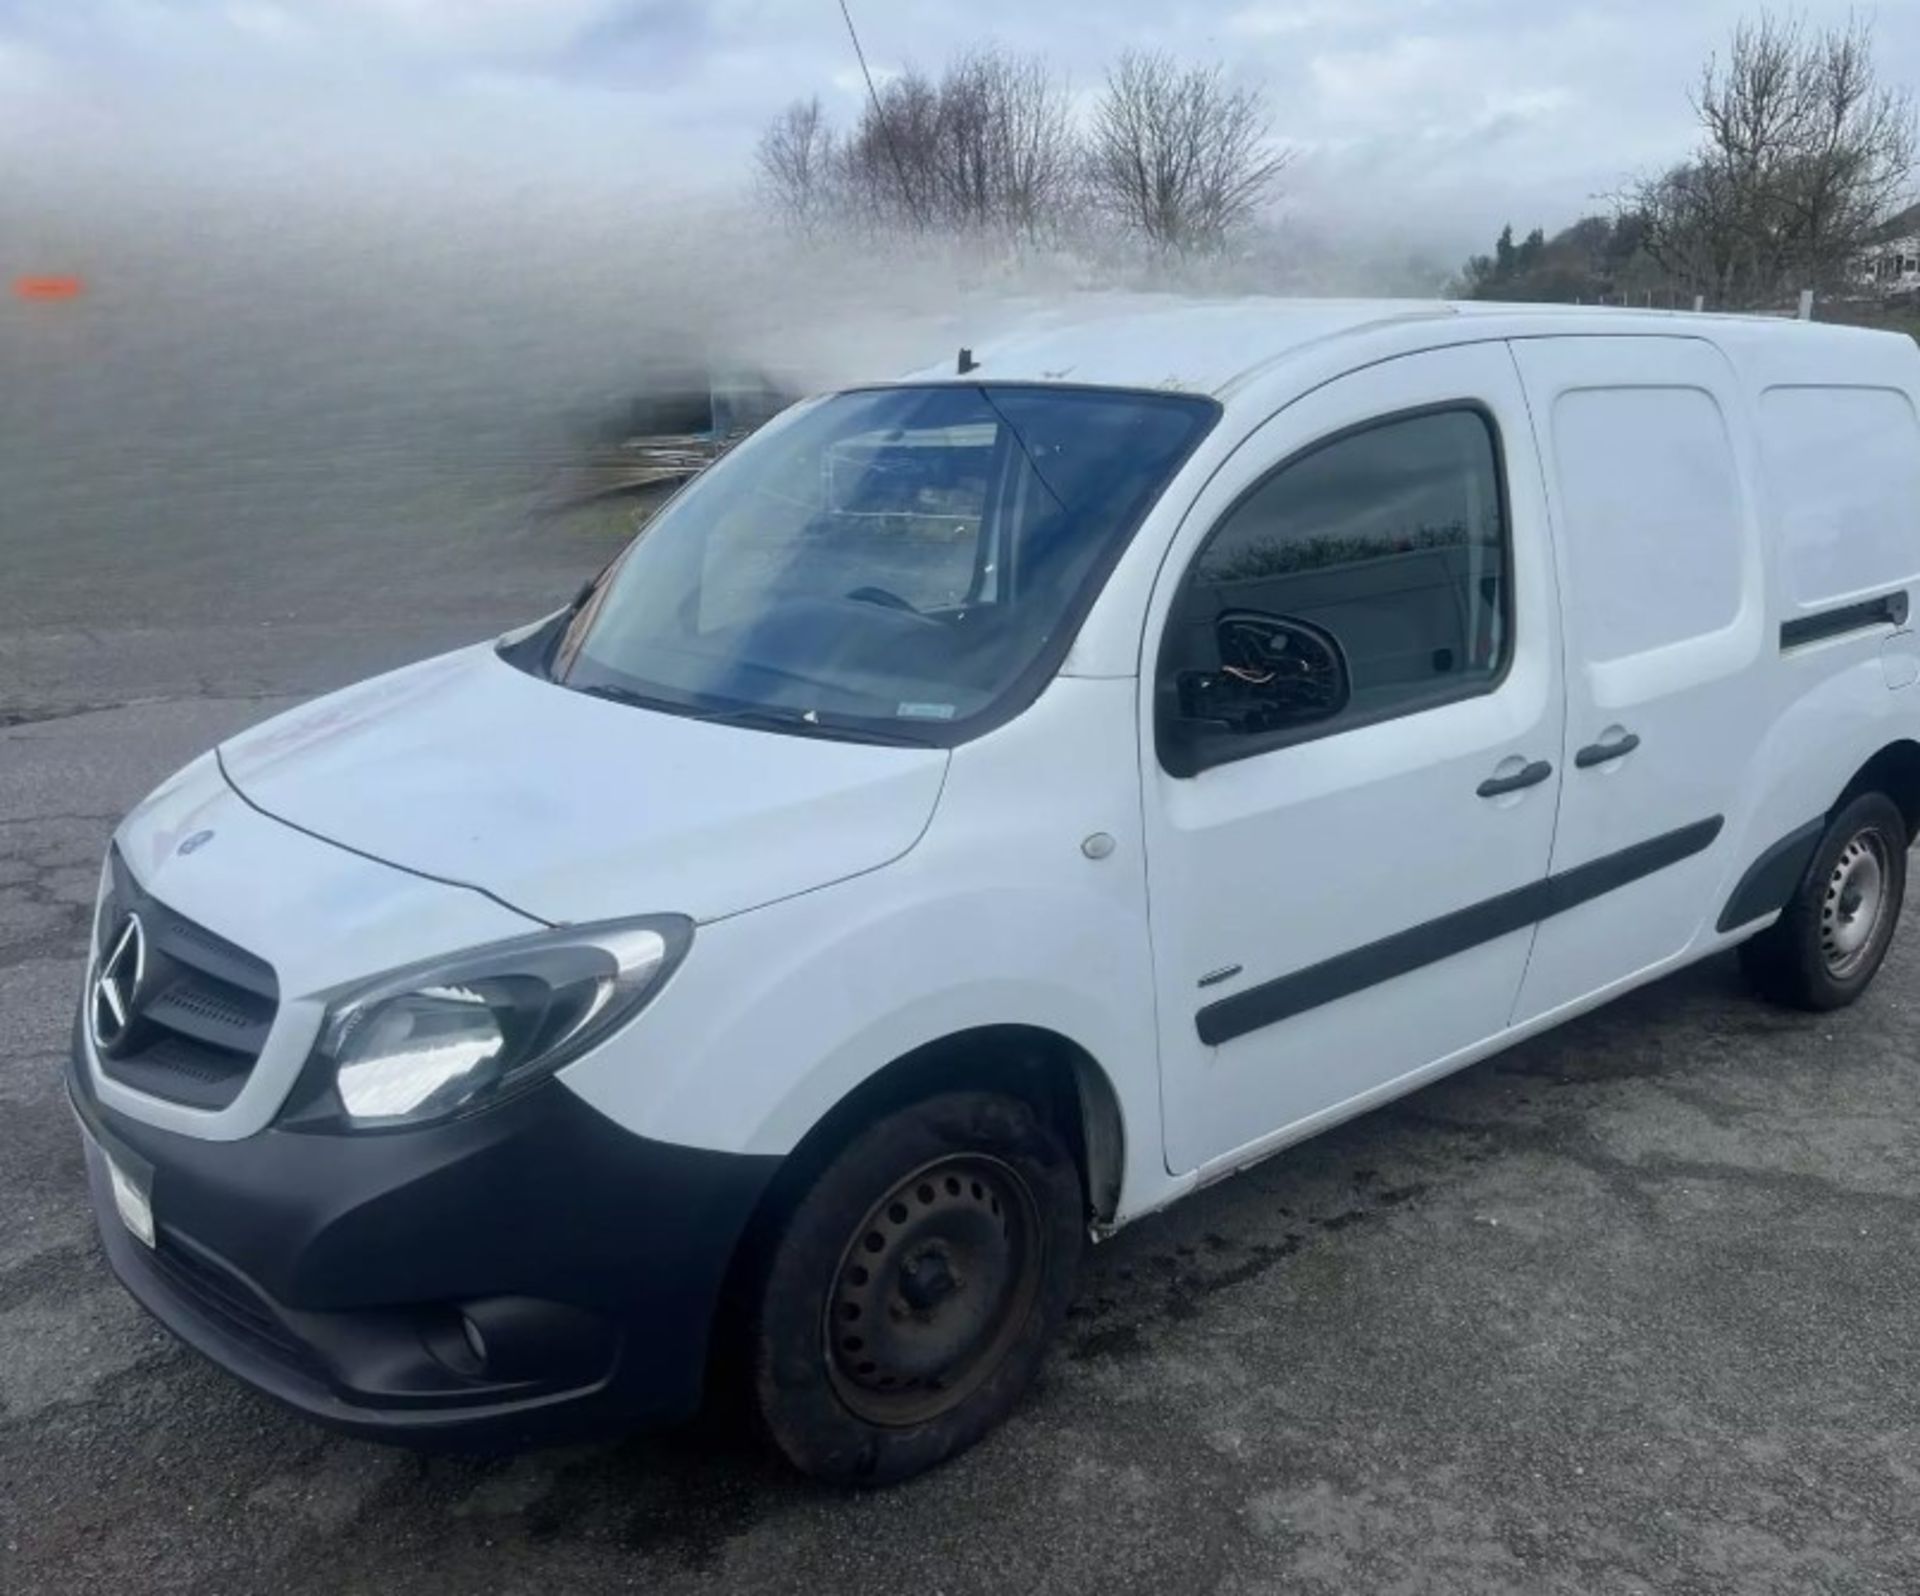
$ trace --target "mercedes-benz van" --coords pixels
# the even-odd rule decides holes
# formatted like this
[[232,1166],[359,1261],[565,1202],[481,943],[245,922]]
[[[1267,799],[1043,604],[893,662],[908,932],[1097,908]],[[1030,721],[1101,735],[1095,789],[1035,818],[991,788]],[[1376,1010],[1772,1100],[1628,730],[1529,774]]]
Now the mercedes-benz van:
[[229,739],[166,782],[119,826],[106,859],[70,1074],[106,1256],[132,1293],[187,1342],[312,1417],[381,1436],[507,1442],[695,1412],[712,1378],[734,1380],[795,1464],[836,1481],[896,1480],[972,1444],[1020,1399],[1068,1305],[1083,1244],[1302,1138],[1734,944],[1764,997],[1817,1010],[1857,998],[1894,936],[1920,804],[1920,643],[1907,620],[1920,565],[1920,353],[1908,339],[1781,322],[1517,308],[1152,301],[1041,322],[933,372],[801,402],[692,483],[569,607],[523,630],[338,692]]

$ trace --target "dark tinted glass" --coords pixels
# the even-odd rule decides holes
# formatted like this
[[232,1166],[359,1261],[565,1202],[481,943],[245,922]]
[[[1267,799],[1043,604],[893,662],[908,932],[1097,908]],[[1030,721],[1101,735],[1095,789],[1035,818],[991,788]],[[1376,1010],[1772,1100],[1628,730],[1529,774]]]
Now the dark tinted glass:
[[1282,469],[1234,508],[1199,554],[1176,604],[1162,658],[1162,726],[1194,766],[1406,713],[1488,689],[1501,673],[1508,655],[1508,548],[1498,456],[1490,422],[1478,411],[1460,409],[1390,421],[1326,444]]
[[1208,400],[1114,391],[945,385],[845,393],[817,402],[747,441],[702,477],[643,533],[562,643],[555,674],[575,687],[619,692],[689,714],[751,715],[819,734],[845,730],[942,742],[991,713],[1051,650],[1060,649],[1128,536],[1217,412]]

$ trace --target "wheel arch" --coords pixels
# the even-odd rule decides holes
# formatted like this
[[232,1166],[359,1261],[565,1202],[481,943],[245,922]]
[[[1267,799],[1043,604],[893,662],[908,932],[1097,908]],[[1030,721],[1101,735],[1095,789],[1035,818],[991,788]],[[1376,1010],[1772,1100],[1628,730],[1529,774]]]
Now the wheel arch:
[[880,1115],[948,1090],[1002,1091],[1031,1103],[1067,1141],[1080,1172],[1090,1223],[1109,1223],[1118,1212],[1124,1175],[1127,1132],[1119,1095],[1108,1073],[1083,1046],[1062,1033],[1031,1024],[986,1024],[951,1033],[902,1054],[851,1088],[817,1119],[787,1156],[764,1204],[776,1213],[863,1127]]
[[1830,816],[1837,813],[1856,797],[1867,791],[1883,791],[1902,812],[1910,842],[1920,830],[1920,743],[1912,739],[1901,739],[1885,745],[1859,768],[1841,791],[1829,812]]

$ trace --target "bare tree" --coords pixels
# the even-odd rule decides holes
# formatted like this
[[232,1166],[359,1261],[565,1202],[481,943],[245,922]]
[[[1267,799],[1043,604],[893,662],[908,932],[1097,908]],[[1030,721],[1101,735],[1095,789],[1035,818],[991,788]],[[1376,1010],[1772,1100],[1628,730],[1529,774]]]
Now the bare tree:
[[944,73],[936,98],[932,183],[943,221],[958,228],[1032,235],[1060,219],[1069,206],[1077,153],[1068,92],[1041,59],[988,50],[965,54]]
[[1690,295],[1699,294],[1718,306],[1746,303],[1747,293],[1741,230],[1736,216],[1739,188],[1716,163],[1689,160],[1656,177],[1636,184],[1619,202],[1618,216],[1634,215],[1643,219],[1643,248],[1672,285]]
[[996,77],[1002,147],[1000,154],[1000,210],[1003,223],[1029,235],[1065,220],[1075,208],[1079,166],[1079,146],[1069,87],[1039,57],[998,57]]
[[1077,150],[1066,88],[1041,59],[982,49],[961,56],[935,81],[912,69],[895,76],[868,105],[843,150],[844,175],[856,209],[868,221],[888,225],[1032,235],[1059,218],[1069,203]]
[[1112,219],[1163,249],[1181,253],[1221,247],[1270,194],[1292,154],[1269,146],[1269,120],[1258,90],[1228,87],[1221,66],[1184,68],[1166,54],[1128,52],[1108,75],[1104,94],[1094,114],[1087,159],[1087,179],[1094,202]]
[[1871,25],[1856,17],[1843,26],[1812,34],[1798,18],[1764,14],[1736,29],[1727,61],[1709,61],[1693,98],[1704,140],[1689,161],[1635,187],[1628,201],[1648,218],[1647,249],[1678,282],[1729,307],[1766,305],[1805,287],[1827,288],[1844,280],[1873,230],[1904,195],[1916,165],[1914,109],[1908,92],[1881,85],[1874,65]]
[[1872,232],[1905,197],[1916,163],[1916,132],[1911,92],[1880,85],[1874,64],[1871,25],[1857,17],[1814,42],[1802,62],[1804,119],[1782,190],[1785,235],[1792,241],[1789,268],[1798,267],[1808,285],[1827,286],[1855,265]]
[[852,210],[868,224],[924,229],[938,220],[937,162],[939,91],[928,77],[910,68],[891,79],[864,108],[859,122],[846,141],[841,161]]
[[1184,68],[1162,55],[1125,55],[1110,76],[1090,134],[1082,136],[1066,83],[1040,58],[984,48],[957,57],[936,80],[917,69],[897,73],[875,89],[850,132],[836,137],[817,98],[790,104],[762,134],[757,156],[762,190],[789,226],[809,234],[824,224],[880,230],[944,231],[1032,240],[1070,227],[1090,201],[1118,226],[1178,254],[1217,249],[1245,224],[1270,192],[1290,156],[1269,146],[1267,117],[1258,91],[1227,86],[1221,67]]
[[818,96],[793,102],[765,129],[755,154],[762,190],[790,226],[810,234],[824,221],[836,198],[834,193],[840,165],[835,135],[827,122]]

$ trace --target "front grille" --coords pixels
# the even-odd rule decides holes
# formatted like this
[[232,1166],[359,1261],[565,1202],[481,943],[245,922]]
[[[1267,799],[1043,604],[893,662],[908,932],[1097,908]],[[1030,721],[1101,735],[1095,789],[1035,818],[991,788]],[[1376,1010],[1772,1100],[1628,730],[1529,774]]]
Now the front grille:
[[320,1371],[317,1361],[307,1347],[293,1336],[252,1287],[218,1264],[163,1235],[150,1257],[162,1280],[202,1314],[263,1353],[284,1364],[311,1373]]
[[145,967],[124,1032],[101,1056],[101,1068],[111,1079],[134,1090],[197,1109],[222,1109],[236,1099],[263,1047],[278,1009],[278,980],[269,964],[160,903],[140,886],[117,851],[112,855],[110,894],[99,915],[103,950],[110,946],[131,915],[138,915],[145,946]]

